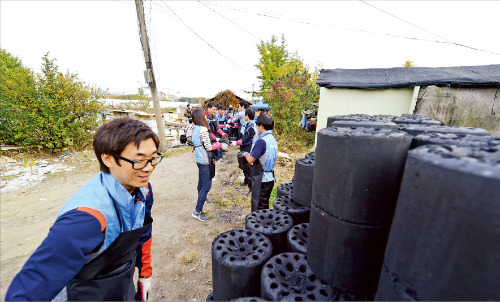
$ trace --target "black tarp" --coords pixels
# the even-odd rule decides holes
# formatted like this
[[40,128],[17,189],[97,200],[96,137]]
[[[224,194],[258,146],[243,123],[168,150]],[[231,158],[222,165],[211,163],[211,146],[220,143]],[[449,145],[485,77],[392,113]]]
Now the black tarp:
[[494,65],[469,66],[447,67],[413,67],[407,68],[403,67],[387,68],[359,69],[322,69],[316,82],[320,87],[331,88],[335,87],[340,88],[376,89],[399,88],[404,88],[418,86],[428,86],[432,85],[439,86],[496,86],[500,84],[500,64]]

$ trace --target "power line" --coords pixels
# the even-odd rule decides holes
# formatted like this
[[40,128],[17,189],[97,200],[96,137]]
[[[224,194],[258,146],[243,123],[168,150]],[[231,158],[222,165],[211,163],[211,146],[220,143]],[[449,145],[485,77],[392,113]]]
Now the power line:
[[185,26],[189,29],[199,38],[206,44],[221,56],[228,61],[237,67],[246,72],[250,75],[252,75],[251,73],[228,58],[215,48],[202,37],[193,29],[188,25],[162,0],[163,5],[167,7]]
[[257,39],[261,39],[258,37],[254,34],[237,24],[233,21],[223,15],[212,8],[208,6],[202,1],[198,0],[198,2],[202,4],[206,7],[214,12],[223,18],[234,24],[236,26],[243,30]]
[[417,28],[430,34],[438,37],[446,41],[450,44],[470,49],[489,53],[500,56],[500,54],[486,50],[481,49],[458,43],[452,41],[430,31],[423,28],[403,19],[390,13],[379,8],[371,4],[370,4],[363,0],[358,0],[361,2],[392,17],[397,19],[408,24]]
[[[345,28],[331,25],[332,24],[319,24],[311,21],[301,20],[284,16],[279,15],[275,15],[267,13],[262,13],[241,9],[229,7],[218,4],[212,2],[212,4],[220,7],[237,11],[258,15],[263,17],[294,22],[314,26],[330,27],[342,30],[358,32],[361,32],[369,34],[383,35],[392,37],[397,38],[401,38],[410,40],[421,41],[444,44],[448,44],[462,47],[478,51],[485,52],[496,55],[500,55],[500,53],[498,53],[469,46],[451,41],[417,26],[398,17],[392,15],[382,10],[381,11],[412,25],[420,29],[439,37],[445,41],[426,39],[419,38],[399,35],[388,33],[383,33],[370,31],[362,29]],[[361,0],[358,0],[379,10],[378,8],[367,3]]]
[[[389,13],[370,4],[369,4],[362,0],[358,0],[365,4],[370,6],[404,22],[440,38],[445,41],[438,40],[426,39],[408,36],[386,33],[376,32],[362,29],[348,28],[340,27],[329,24],[321,24],[310,21],[297,19],[275,14],[275,15],[268,13],[263,13],[242,9],[224,6],[217,3],[211,2],[211,4],[220,7],[232,10],[246,13],[253,14],[263,17],[270,18],[304,24],[312,26],[330,27],[335,29],[349,31],[366,33],[367,34],[371,34],[387,36],[395,38],[400,38],[410,40],[427,42],[453,45],[478,51],[489,53],[495,55],[500,56],[500,53],[495,52],[474,47],[458,43],[445,38],[439,35],[433,33],[410,22]],[[115,1],[121,2],[123,1],[116,0]]]
[[412,37],[398,35],[387,33],[382,33],[370,31],[362,29],[348,28],[335,26],[330,24],[322,24],[310,21],[297,19],[279,15],[274,15],[267,13],[263,13],[255,12],[243,9],[240,9],[223,6],[218,4],[214,4],[214,5],[225,8],[246,13],[258,15],[264,17],[271,18],[309,25],[311,26],[326,27],[330,27],[336,29],[348,31],[359,32],[370,34],[384,35],[393,37],[413,40],[417,40],[429,42],[446,43],[446,42],[435,40],[424,39]]

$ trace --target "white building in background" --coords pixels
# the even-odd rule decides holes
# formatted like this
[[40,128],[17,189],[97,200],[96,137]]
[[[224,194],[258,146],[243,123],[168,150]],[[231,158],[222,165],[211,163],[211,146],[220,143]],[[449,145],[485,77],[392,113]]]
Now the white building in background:
[[[446,109],[461,101],[461,105],[455,110],[467,110],[467,103],[474,104],[483,108],[475,118],[487,115],[494,111],[493,103],[497,96],[497,91],[500,86],[500,64],[492,65],[445,67],[429,67],[358,69],[321,69],[317,82],[320,87],[320,94],[317,125],[316,132],[328,126],[327,121],[329,116],[353,114],[385,115],[422,114],[434,119],[439,120],[444,124],[451,118],[445,114],[454,110]],[[493,129],[487,129],[494,135],[500,132],[500,123]]]
[[[159,101],[160,107],[161,109],[170,108],[175,108],[168,115],[183,117],[187,107],[188,102],[181,102]],[[143,101],[139,100],[132,100],[110,99],[102,99],[99,101],[104,101],[104,106],[109,107],[116,109],[124,109],[127,105],[136,106],[140,106]],[[154,109],[153,102],[149,100],[149,107]],[[200,104],[191,104],[191,108],[192,107]]]

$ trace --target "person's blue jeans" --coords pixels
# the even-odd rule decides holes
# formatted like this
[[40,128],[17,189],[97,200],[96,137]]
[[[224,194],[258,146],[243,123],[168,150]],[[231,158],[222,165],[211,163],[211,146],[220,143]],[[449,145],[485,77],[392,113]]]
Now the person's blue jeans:
[[216,150],[215,153],[215,160],[217,161],[221,159],[223,155],[223,151],[222,148],[220,148]]
[[196,208],[196,212],[202,212],[203,206],[206,200],[207,195],[209,192],[211,188],[212,184],[212,180],[210,176],[210,167],[208,164],[204,165],[204,164],[197,163],[197,164],[199,171],[199,179],[197,188],[198,192],[198,198]]

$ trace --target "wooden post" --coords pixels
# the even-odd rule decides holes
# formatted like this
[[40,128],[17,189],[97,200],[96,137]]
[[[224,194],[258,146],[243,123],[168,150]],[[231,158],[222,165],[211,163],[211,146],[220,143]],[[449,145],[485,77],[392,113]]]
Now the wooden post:
[[144,12],[142,2],[142,0],[135,0],[139,25],[141,42],[143,50],[146,65],[145,78],[148,83],[151,92],[153,104],[160,142],[161,150],[164,153],[167,149],[167,145],[165,131],[165,126],[164,122],[162,118],[161,110],[159,102],[157,95],[157,91],[152,64],[150,51],[145,22],[144,17]]

